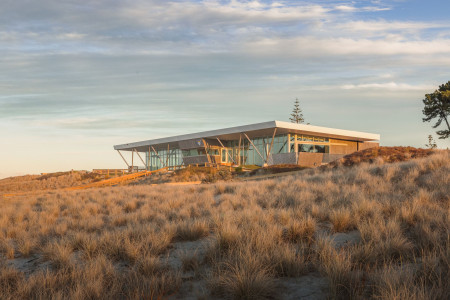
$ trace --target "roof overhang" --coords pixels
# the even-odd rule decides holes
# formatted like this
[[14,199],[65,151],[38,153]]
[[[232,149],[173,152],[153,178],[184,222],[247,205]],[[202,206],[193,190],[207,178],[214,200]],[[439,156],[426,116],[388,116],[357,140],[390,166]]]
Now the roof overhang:
[[378,134],[338,129],[309,125],[299,124],[280,121],[271,121],[267,122],[253,124],[208,131],[201,132],[143,141],[118,145],[113,146],[115,150],[120,150],[131,151],[134,149],[139,152],[147,152],[152,146],[157,150],[169,148],[176,148],[179,141],[198,139],[218,138],[222,140],[238,140],[241,133],[246,133],[250,138],[264,136],[271,136],[275,128],[277,129],[277,135],[280,134],[292,133],[319,136],[339,139],[343,139],[355,141],[380,141],[380,135]]

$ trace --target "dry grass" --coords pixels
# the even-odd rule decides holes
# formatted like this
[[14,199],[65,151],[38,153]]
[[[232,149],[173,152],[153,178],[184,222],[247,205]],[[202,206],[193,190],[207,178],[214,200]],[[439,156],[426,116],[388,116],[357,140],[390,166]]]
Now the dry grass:
[[177,226],[176,234],[175,235],[175,239],[178,241],[194,241],[202,238],[207,236],[209,233],[209,227],[207,223],[205,222],[193,221],[195,222],[186,222]]
[[227,261],[219,263],[216,267],[213,279],[210,282],[211,293],[224,297],[229,297],[233,299],[274,299],[277,295],[277,282],[269,268],[261,263],[256,257],[247,253],[241,253],[233,260]]
[[[69,192],[56,191],[45,195],[13,198],[0,202],[0,294],[2,299],[160,299],[173,294],[182,296],[183,287],[192,280],[190,273],[195,273],[195,279],[206,283],[206,298],[215,297],[230,299],[272,299],[281,297],[286,277],[301,277],[313,272],[329,279],[329,298],[349,299],[444,299],[449,295],[450,227],[450,157],[448,152],[443,151],[422,159],[387,164],[380,163],[302,171],[299,175],[256,182],[233,182],[193,186],[129,186]],[[362,239],[338,248],[332,239],[336,235],[344,236],[350,231],[358,231]]]
[[389,163],[405,161],[413,159],[426,157],[434,153],[432,149],[426,149],[410,147],[374,147],[376,148],[371,148],[360,151],[347,155],[340,160],[331,164],[333,166],[339,165],[350,166],[356,165],[361,163],[366,162],[381,164],[385,162]]
[[54,190],[62,188],[76,186],[105,179],[104,175],[82,171],[70,171],[66,172],[49,173],[44,175],[30,175],[11,177],[0,180],[0,194],[12,192],[24,192],[42,190]]

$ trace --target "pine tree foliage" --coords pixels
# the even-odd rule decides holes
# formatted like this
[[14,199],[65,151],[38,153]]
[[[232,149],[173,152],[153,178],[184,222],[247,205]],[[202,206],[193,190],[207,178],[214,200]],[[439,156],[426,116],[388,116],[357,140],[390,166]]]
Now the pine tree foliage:
[[450,81],[445,84],[439,86],[439,89],[434,92],[430,94],[426,94],[424,99],[422,100],[424,104],[424,108],[422,111],[425,116],[423,119],[424,122],[429,122],[432,120],[437,118],[436,122],[433,126],[434,129],[441,125],[443,121],[447,127],[447,129],[437,131],[436,133],[439,137],[439,139],[445,139],[450,137],[450,126],[449,122],[450,110]]
[[293,110],[289,119],[292,123],[298,123],[296,124],[304,123],[304,119],[303,117],[302,110],[301,110],[298,98],[297,97],[294,103],[294,107]]
[[432,136],[433,135],[429,135],[428,138],[428,144],[424,145],[428,148],[431,149],[436,149],[437,147],[437,145]]

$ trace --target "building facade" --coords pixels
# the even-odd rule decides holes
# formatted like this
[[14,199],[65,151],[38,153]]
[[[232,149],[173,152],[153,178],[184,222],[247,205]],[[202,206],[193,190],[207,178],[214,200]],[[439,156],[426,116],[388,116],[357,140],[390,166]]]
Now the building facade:
[[[327,163],[354,152],[379,145],[380,135],[376,134],[277,121],[267,122],[189,134],[125,144],[114,146],[130,168],[134,169],[137,162],[148,170],[156,170],[165,167],[212,164],[223,165],[256,165],[260,166],[278,164],[296,164],[306,166],[316,166]],[[131,164],[125,160],[120,151],[131,151],[132,155]]]

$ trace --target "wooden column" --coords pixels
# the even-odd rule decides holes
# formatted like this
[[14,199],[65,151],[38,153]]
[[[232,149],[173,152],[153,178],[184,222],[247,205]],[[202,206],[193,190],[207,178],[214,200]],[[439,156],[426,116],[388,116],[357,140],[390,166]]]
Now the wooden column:
[[239,136],[238,154],[238,165],[241,165],[241,154],[240,156],[241,152],[241,133]]
[[271,155],[272,148],[274,143],[274,139],[277,131],[277,128],[275,128],[274,131],[271,142],[269,150],[267,156],[266,160],[266,164],[267,164],[269,156],[270,155]]
[[294,137],[294,152],[298,152],[298,145],[297,134],[295,134]]
[[287,153],[290,153],[290,134],[287,134]]

